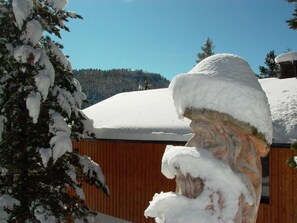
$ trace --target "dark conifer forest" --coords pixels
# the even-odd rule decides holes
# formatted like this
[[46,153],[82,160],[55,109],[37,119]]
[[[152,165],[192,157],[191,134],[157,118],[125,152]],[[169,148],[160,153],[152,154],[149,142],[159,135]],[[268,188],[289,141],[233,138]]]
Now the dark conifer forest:
[[127,92],[141,90],[147,90],[151,89],[164,88],[168,87],[170,82],[164,77],[159,74],[146,72],[142,70],[120,69],[105,70],[93,69],[83,69],[79,70],[75,70],[73,71],[75,79],[78,79],[82,87],[83,92],[87,95],[87,102],[83,106],[84,108],[94,104],[114,95],[123,92]]

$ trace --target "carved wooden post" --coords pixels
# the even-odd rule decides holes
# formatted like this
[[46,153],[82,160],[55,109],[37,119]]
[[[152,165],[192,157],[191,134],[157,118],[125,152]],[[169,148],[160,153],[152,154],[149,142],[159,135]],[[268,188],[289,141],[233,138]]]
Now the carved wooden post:
[[[262,135],[249,125],[234,119],[229,115],[209,110],[186,109],[184,116],[192,120],[191,127],[195,134],[188,142],[186,146],[191,147],[203,148],[209,150],[216,159],[222,160],[229,164],[233,171],[240,174],[244,182],[252,193],[253,201],[252,205],[248,204],[242,195],[239,200],[239,208],[234,221],[236,223],[255,223],[256,221],[258,208],[261,196],[262,170],[260,157],[266,156],[269,151],[269,146]],[[178,171],[179,175],[176,177],[177,187],[177,192],[189,198],[197,198],[203,189],[203,180],[191,177],[189,174],[183,175],[181,171]],[[224,207],[224,198],[221,195],[217,205],[222,208]],[[205,208],[210,209],[216,204],[211,203]]]
[[185,117],[191,119],[191,125],[194,135],[187,143],[185,147],[167,146],[162,159],[162,173],[169,179],[175,178],[177,184],[176,193],[166,193],[156,194],[145,212],[146,216],[155,217],[156,222],[165,223],[201,222],[218,223],[255,223],[261,196],[262,176],[261,157],[266,156],[269,151],[269,144],[272,140],[272,129],[271,114],[267,98],[252,70],[246,61],[234,54],[218,54],[209,57],[199,63],[190,71],[186,74],[177,75],[172,81],[169,87],[172,93],[175,108],[179,117]]

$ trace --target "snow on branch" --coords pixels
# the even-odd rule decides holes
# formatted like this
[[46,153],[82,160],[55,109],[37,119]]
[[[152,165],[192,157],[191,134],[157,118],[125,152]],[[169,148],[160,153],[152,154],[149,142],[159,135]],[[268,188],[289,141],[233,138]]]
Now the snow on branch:
[[68,167],[67,174],[71,179],[73,183],[74,181],[74,188],[76,193],[81,200],[85,200],[85,195],[83,190],[78,184],[77,180],[77,176],[76,171],[74,166],[69,164]]
[[107,194],[109,194],[109,189],[105,182],[105,178],[102,172],[100,165],[93,161],[90,157],[84,156],[79,156],[79,160],[80,164],[83,168],[83,173],[86,177],[86,178],[90,180],[91,183],[96,185],[98,187],[103,189],[103,191]]
[[59,47],[60,46],[57,46],[54,42],[50,41],[50,50],[56,57],[58,61],[62,64],[64,68],[68,70],[72,70],[70,61],[67,58]]
[[53,8],[57,10],[61,10],[68,4],[68,0],[47,0],[52,6]]
[[15,207],[13,206],[19,206],[20,204],[20,202],[18,200],[7,194],[4,194],[0,196],[0,222],[8,222],[9,216],[8,210],[11,210]]
[[37,61],[39,61],[41,54],[41,50],[39,49],[35,49],[32,47],[28,45],[22,45],[17,47],[16,47],[13,52],[13,55],[16,60],[21,63],[27,63],[31,65],[35,65]]
[[21,30],[24,22],[32,12],[33,10],[33,0],[13,0],[12,2],[13,10],[18,28]]
[[68,116],[70,119],[73,109],[74,111],[76,106],[75,101],[71,93],[68,91],[64,89],[57,86],[55,86],[53,90],[53,95],[57,97],[57,99],[58,103],[63,110]]
[[53,223],[57,222],[57,220],[53,213],[50,209],[50,206],[46,205],[40,204],[41,202],[38,200],[33,202],[32,201],[30,209],[31,209],[32,213],[33,212],[36,219],[43,223]]
[[20,38],[20,40],[21,40],[26,44],[30,43],[34,46],[38,43],[42,36],[43,29],[42,28],[41,24],[36,20],[32,20],[26,23],[26,30],[25,30]]
[[33,118],[33,123],[35,124],[37,123],[40,111],[40,109],[41,97],[39,92],[35,93],[34,91],[27,96],[26,102],[26,106],[29,111],[29,116]]
[[49,127],[49,131],[55,135],[51,138],[50,143],[50,145],[52,149],[53,157],[53,162],[55,163],[59,157],[63,155],[67,152],[72,152],[72,144],[70,136],[71,132],[70,128],[67,124],[62,116],[58,113],[51,110],[50,113],[51,118],[51,122]]

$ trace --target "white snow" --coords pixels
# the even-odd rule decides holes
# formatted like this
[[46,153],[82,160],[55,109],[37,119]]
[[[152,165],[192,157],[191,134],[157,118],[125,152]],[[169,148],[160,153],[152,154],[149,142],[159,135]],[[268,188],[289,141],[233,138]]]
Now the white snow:
[[40,206],[36,206],[32,209],[34,209],[34,215],[36,219],[43,223],[56,223],[57,221],[57,220],[53,214],[51,210],[49,210],[49,207],[46,207],[46,208],[42,205],[38,205]]
[[50,143],[50,145],[52,149],[52,155],[54,164],[57,160],[57,159],[63,155],[67,152],[72,152],[72,143],[70,137],[70,135],[71,131],[69,127],[62,116],[58,113],[53,111],[50,111],[51,121],[49,128],[50,133],[52,133],[55,135],[51,138]]
[[275,58],[275,62],[279,63],[284,62],[292,62],[297,60],[297,52],[287,52],[289,53],[284,53],[279,55]]
[[40,57],[42,53],[41,50],[37,49],[35,49],[32,47],[28,45],[21,45],[23,46],[19,46],[14,49],[13,54],[14,58],[19,62],[24,63],[28,63],[32,65],[34,65],[38,60],[39,62]]
[[33,0],[13,0],[12,2],[13,10],[17,24],[18,27],[21,31],[24,22],[27,18],[32,12],[33,6]]
[[[172,97],[167,89],[155,89],[157,90],[140,91],[118,94],[85,109],[84,112],[89,118],[94,120],[95,133],[98,138],[113,139],[140,140],[171,141],[186,141],[192,136],[192,132],[189,126],[189,119],[179,120],[176,115]],[[262,88],[266,94],[270,105],[273,128],[273,143],[291,143],[297,140],[297,78],[280,79],[273,78],[259,79]],[[251,104],[247,109],[253,111],[255,106],[260,106],[260,104]]]
[[231,54],[216,54],[205,59],[199,63],[191,70],[186,74],[177,75],[172,81],[169,88],[172,92],[175,107],[179,117],[182,118],[186,108],[207,109],[217,111],[228,114],[240,121],[248,123],[254,127],[265,136],[268,143],[272,142],[272,124],[270,110],[267,98],[256,77],[247,62],[238,56]]
[[[75,167],[71,165],[69,165],[68,170],[66,172],[67,174],[75,184],[79,183],[77,181],[77,177],[75,169]],[[74,187],[76,193],[81,200],[85,200],[85,196],[84,192],[82,188],[76,185]]]
[[57,100],[59,104],[60,107],[65,111],[69,118],[71,117],[72,108],[75,108],[75,101],[73,97],[69,91],[67,91],[64,89],[57,86],[55,86],[53,92],[54,95],[57,96]]
[[42,159],[43,166],[46,167],[47,167],[47,164],[50,159],[52,156],[52,149],[48,148],[42,148],[38,149],[38,150]]
[[98,179],[102,184],[106,186],[107,190],[108,189],[107,185],[105,183],[105,178],[102,172],[100,165],[93,161],[90,157],[86,156],[79,156],[79,160],[80,164],[83,168],[83,173],[91,177],[92,178]]
[[95,133],[98,138],[117,139],[139,140],[182,141],[187,141],[192,136],[192,132],[189,126],[190,121],[186,119],[182,120],[178,119],[174,109],[172,98],[167,88],[163,89],[131,92],[118,94],[108,99],[87,108],[83,110],[87,117],[94,120]]
[[67,58],[59,47],[53,42],[51,42],[50,47],[50,51],[56,56],[58,61],[62,64],[65,69],[72,70],[70,61]]
[[63,117],[63,116],[58,113],[51,110],[50,112],[51,118],[51,125],[49,127],[49,132],[55,134],[57,132],[61,131],[66,133],[66,134],[70,136],[71,132],[71,130],[65,121]]
[[54,85],[55,75],[55,70],[52,64],[49,59],[48,54],[47,56],[46,52],[42,51],[39,62],[40,65],[44,67],[44,69],[39,72],[45,73],[49,78],[50,80],[50,86],[52,86]]
[[69,0],[47,0],[52,6],[53,8],[57,10],[61,10],[67,5],[68,1]]
[[43,69],[39,70],[39,72],[35,77],[35,83],[37,87],[37,88],[41,95],[44,102],[47,98],[48,92],[49,91],[49,87],[54,85],[55,75],[55,71],[52,64],[49,59],[49,58],[44,50],[40,50],[40,56],[38,62],[41,67],[43,67]]
[[72,84],[76,87],[76,91],[75,91],[73,96],[75,101],[77,105],[77,107],[81,108],[82,104],[83,101],[86,100],[86,96],[82,91],[82,90],[81,86],[78,80],[74,78],[73,77]]
[[0,196],[0,222],[3,223],[7,222],[10,216],[8,212],[6,211],[11,210],[12,210],[14,206],[19,206],[20,204],[20,202],[18,200],[7,194],[4,194]]
[[40,109],[41,97],[39,92],[35,93],[34,91],[27,96],[26,102],[26,106],[29,112],[29,116],[32,117],[34,125],[35,124],[37,123],[40,111]]
[[26,23],[26,30],[25,30],[20,38],[25,44],[28,44],[29,42],[34,46],[38,43],[42,36],[43,29],[42,28],[41,24],[36,20],[32,20]]
[[[228,164],[221,160],[216,160],[208,150],[192,147],[181,147],[167,146],[162,159],[162,172],[167,178],[171,179],[178,175],[177,169],[180,169],[185,177],[188,173],[191,177],[203,179],[204,188],[199,196],[194,199],[190,199],[183,196],[171,192],[167,193],[156,194],[149,206],[145,211],[145,216],[155,217],[158,223],[164,222],[179,223],[187,222],[188,223],[200,222],[202,223],[207,222],[211,223],[230,222],[234,219],[238,210],[238,201],[240,196],[244,196],[245,200],[250,206],[254,203],[251,193],[239,174],[234,173]],[[220,208],[220,199],[224,200],[223,208]]]
[[69,135],[62,131],[58,131],[55,136],[51,138],[50,143],[50,145],[53,151],[53,162],[56,162],[58,158],[59,158],[65,154],[67,152],[72,152],[72,143],[70,138]]
[[48,92],[50,85],[50,79],[46,73],[45,70],[41,70],[38,75],[35,76],[35,83],[39,92],[41,93],[44,102],[46,100],[48,93]]
[[291,143],[297,140],[297,79],[295,78],[280,79],[274,78],[268,78],[266,79],[261,79],[260,82],[263,89],[266,93],[270,106],[272,116],[273,124],[273,143]]

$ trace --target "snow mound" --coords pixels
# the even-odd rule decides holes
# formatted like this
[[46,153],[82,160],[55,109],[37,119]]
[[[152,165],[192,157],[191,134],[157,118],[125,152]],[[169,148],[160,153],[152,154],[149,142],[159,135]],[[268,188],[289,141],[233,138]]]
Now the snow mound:
[[231,54],[218,54],[209,57],[200,62],[191,70],[186,74],[177,75],[172,81],[169,87],[172,93],[175,107],[179,117],[182,118],[186,108],[203,109],[208,109],[228,114],[242,122],[248,123],[254,127],[265,136],[267,142],[272,143],[272,125],[270,109],[267,98],[256,77],[247,62],[238,56]]
[[[162,173],[168,178],[173,178],[179,174],[177,170],[178,168],[185,177],[188,173],[191,177],[203,179],[204,188],[199,196],[194,199],[190,199],[184,196],[172,192],[156,194],[148,207],[145,211],[145,216],[155,217],[157,222],[162,222],[181,223],[186,222],[190,223],[199,222],[217,223],[222,222],[233,222],[238,210],[238,201],[242,195],[250,206],[253,204],[252,192],[247,187],[240,175],[235,173],[228,164],[221,160],[215,159],[211,153],[207,150],[193,147],[167,146],[162,159]],[[224,202],[223,209],[221,206],[222,199]]]

